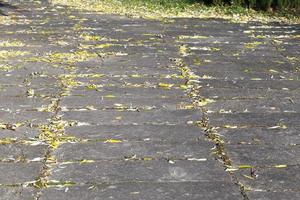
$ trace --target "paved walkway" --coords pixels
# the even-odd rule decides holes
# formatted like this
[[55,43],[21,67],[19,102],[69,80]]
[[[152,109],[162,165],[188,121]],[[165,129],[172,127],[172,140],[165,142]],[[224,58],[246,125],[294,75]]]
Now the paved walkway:
[[262,24],[257,23],[233,24],[223,20],[183,19],[168,20],[163,22],[75,11],[65,7],[53,6],[43,2],[29,1],[18,5],[22,12],[15,12],[16,20],[12,25],[0,25],[0,160],[0,200],[63,200],[130,199],[160,200],[218,199],[222,200],[249,199],[300,199],[300,165],[299,132],[300,108],[299,75],[300,25]]

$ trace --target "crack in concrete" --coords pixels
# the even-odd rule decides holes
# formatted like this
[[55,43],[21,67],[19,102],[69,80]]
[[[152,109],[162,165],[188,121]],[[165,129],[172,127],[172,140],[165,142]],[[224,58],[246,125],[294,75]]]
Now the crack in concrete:
[[[193,101],[194,108],[197,109],[203,113],[203,116],[201,120],[196,122],[195,125],[204,130],[206,136],[210,141],[214,143],[215,147],[213,150],[213,153],[218,160],[223,163],[224,171],[232,166],[231,161],[225,150],[225,143],[218,133],[215,127],[211,126],[209,122],[209,118],[207,112],[207,110],[203,104],[201,97],[201,87],[198,82],[198,76],[194,74],[192,70],[184,63],[183,59],[175,59],[174,61],[176,66],[181,70],[181,73],[186,80],[186,85],[187,87],[186,92]],[[244,200],[249,200],[249,199],[245,191],[245,187],[238,179],[233,172],[228,172],[229,175],[234,184],[238,186],[241,194]]]

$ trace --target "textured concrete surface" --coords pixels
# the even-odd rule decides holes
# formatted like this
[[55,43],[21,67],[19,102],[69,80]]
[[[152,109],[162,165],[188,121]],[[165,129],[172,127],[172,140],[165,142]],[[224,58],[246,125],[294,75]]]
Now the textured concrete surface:
[[5,10],[14,20],[0,25],[0,200],[57,200],[136,199],[173,199],[184,200],[193,199],[248,200],[299,199],[300,129],[299,97],[300,25],[247,23],[235,24],[224,20],[206,19],[176,19],[165,21],[148,20],[78,11],[62,6],[55,6],[43,1],[28,1],[16,3],[18,10]]

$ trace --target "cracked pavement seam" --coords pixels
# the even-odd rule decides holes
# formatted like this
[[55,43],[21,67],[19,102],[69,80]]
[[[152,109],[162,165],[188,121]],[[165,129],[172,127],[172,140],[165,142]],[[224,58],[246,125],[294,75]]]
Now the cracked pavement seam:
[[[231,161],[226,152],[224,147],[224,143],[225,143],[218,133],[216,128],[210,125],[206,107],[204,106],[208,103],[206,99],[201,97],[201,87],[199,84],[199,76],[195,75],[195,73],[185,64],[183,60],[179,58],[180,59],[174,59],[174,64],[181,70],[181,74],[186,80],[186,91],[188,95],[193,101],[193,106],[204,114],[201,120],[193,123],[200,128],[205,131],[205,134],[209,140],[213,142],[215,146],[212,150],[212,154],[223,164],[225,171],[232,167]],[[241,183],[239,181],[233,172],[227,171],[230,175],[232,180],[239,188],[244,200],[248,200],[249,199],[245,191],[245,186]]]

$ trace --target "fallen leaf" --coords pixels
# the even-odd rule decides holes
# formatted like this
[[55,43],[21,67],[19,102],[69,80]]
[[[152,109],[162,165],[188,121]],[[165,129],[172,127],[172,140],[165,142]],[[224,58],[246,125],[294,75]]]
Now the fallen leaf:
[[174,84],[160,83],[157,85],[162,88],[169,89],[174,86]]
[[92,160],[88,160],[84,159],[80,161],[80,164],[89,163],[94,163],[96,161]]
[[239,165],[239,169],[242,169],[253,168],[252,166],[248,165]]
[[275,165],[274,168],[286,168],[288,166],[286,165]]
[[118,143],[123,142],[121,140],[113,139],[109,139],[103,142],[106,143]]
[[253,180],[256,179],[252,177],[247,175],[242,175],[245,177],[249,179]]

